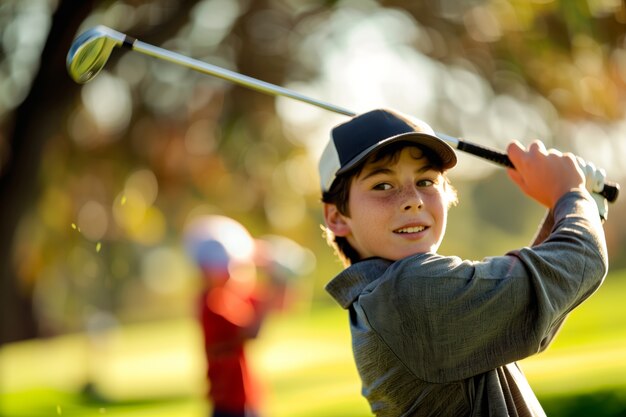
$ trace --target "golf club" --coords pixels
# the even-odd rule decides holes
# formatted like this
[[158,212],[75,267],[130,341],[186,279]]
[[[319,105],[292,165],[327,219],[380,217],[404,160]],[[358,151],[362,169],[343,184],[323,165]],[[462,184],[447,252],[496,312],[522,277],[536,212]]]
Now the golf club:
[[[86,83],[95,77],[104,66],[115,47],[123,47],[163,60],[186,67],[205,74],[214,76],[269,95],[286,97],[310,104],[330,111],[348,116],[355,116],[354,112],[331,104],[308,97],[291,90],[247,76],[164,49],[146,43],[104,26],[96,26],[80,34],[73,42],[68,53],[66,63],[69,74],[78,83]],[[455,149],[483,158],[506,167],[514,168],[506,153],[469,142],[438,132],[434,132],[437,136],[451,145]],[[614,202],[617,198],[619,193],[619,184],[605,181],[604,189],[599,193],[610,202]]]

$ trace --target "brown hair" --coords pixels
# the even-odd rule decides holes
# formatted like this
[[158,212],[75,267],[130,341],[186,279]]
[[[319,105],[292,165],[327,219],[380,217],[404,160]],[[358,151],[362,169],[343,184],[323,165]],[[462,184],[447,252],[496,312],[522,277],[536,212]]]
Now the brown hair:
[[[350,216],[349,209],[350,186],[353,180],[360,174],[367,163],[373,163],[381,161],[391,164],[395,163],[399,159],[401,151],[408,146],[412,146],[420,149],[427,160],[431,163],[433,168],[443,174],[444,182],[444,186],[449,198],[449,207],[458,203],[456,191],[449,181],[445,174],[445,171],[438,155],[428,148],[424,147],[408,142],[397,142],[381,149],[371,155],[364,161],[351,170],[343,174],[336,177],[329,190],[322,193],[322,202],[335,205],[340,213],[346,216]],[[351,246],[346,237],[336,236],[328,227],[323,227],[324,231],[324,236],[330,246],[334,249],[335,253],[346,267],[361,260],[360,256],[356,250]]]

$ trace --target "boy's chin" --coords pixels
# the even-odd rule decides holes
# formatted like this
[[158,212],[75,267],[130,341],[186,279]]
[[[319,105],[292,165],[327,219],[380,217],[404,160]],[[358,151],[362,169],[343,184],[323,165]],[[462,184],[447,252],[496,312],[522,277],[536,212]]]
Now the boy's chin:
[[[362,260],[376,258],[380,258],[394,262],[413,256],[429,253],[437,253],[439,245],[430,244],[432,245],[416,245],[413,247],[397,247],[394,249],[386,248],[390,250],[381,250],[376,253],[378,254],[370,254],[366,256],[361,252],[359,251],[361,261]],[[369,253],[374,253],[377,251],[372,251]]]

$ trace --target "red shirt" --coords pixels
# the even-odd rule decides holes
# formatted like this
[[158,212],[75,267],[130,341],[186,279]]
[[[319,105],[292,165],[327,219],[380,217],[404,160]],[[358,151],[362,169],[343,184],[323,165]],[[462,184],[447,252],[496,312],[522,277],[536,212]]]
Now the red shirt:
[[255,411],[258,407],[260,392],[258,384],[252,377],[247,366],[244,348],[245,340],[256,336],[260,322],[259,310],[252,296],[243,296],[227,290],[222,287],[218,287],[201,294],[200,317],[204,335],[205,349],[208,365],[208,370],[207,374],[210,386],[209,395],[215,409],[233,412],[242,412],[246,409]]

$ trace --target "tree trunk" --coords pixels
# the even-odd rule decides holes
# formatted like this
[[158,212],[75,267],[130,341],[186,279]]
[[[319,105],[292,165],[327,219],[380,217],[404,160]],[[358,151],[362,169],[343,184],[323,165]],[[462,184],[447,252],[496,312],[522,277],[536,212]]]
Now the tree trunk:
[[2,322],[0,329],[0,344],[31,338],[37,336],[37,327],[33,312],[30,290],[27,285],[20,283],[16,275],[12,254],[14,237],[17,226],[24,212],[32,206],[39,192],[38,178],[41,156],[46,140],[56,132],[64,132],[66,115],[62,113],[78,87],[69,77],[65,68],[65,58],[78,27],[88,15],[97,1],[61,1],[52,18],[51,28],[44,48],[42,52],[40,67],[33,81],[29,95],[15,111],[13,115],[13,131],[9,135],[9,148],[11,153],[0,177],[0,200],[2,204],[2,214],[0,218],[0,298],[0,315]]

